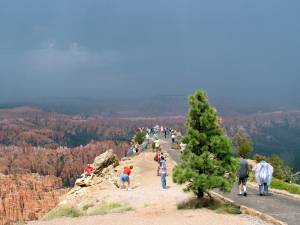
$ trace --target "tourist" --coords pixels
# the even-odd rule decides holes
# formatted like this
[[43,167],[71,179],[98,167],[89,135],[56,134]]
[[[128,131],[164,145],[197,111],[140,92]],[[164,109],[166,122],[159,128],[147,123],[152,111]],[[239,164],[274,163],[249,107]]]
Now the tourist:
[[160,141],[158,139],[153,141],[155,144],[155,149],[159,149],[160,147]]
[[89,164],[88,163],[86,168],[85,166],[84,173],[84,177],[86,177],[91,176],[94,170],[94,168]]
[[147,146],[150,142],[150,136],[148,132],[147,132],[145,137],[147,142]]
[[270,194],[268,189],[272,179],[273,172],[273,168],[270,164],[263,160],[257,164],[253,169],[255,172],[256,179],[259,185],[259,195],[261,196]]
[[172,143],[173,144],[175,144],[175,139],[176,137],[174,133],[171,135]]
[[242,195],[247,196],[246,181],[247,183],[248,173],[248,162],[241,154],[240,159],[240,166],[238,179],[239,187],[239,195]]
[[160,164],[162,154],[161,149],[157,149],[154,159],[156,162],[157,160],[158,165],[157,170],[157,176],[160,176],[160,167],[161,169]]
[[167,129],[165,127],[164,132],[164,136],[166,140],[167,137]]
[[127,190],[130,190],[130,175],[132,171],[133,167],[132,165],[129,167],[125,166],[121,175],[120,174],[120,179],[124,187],[125,183],[127,183]]
[[166,191],[166,183],[167,169],[165,157],[162,154],[160,162],[161,172],[160,174],[161,178],[162,190],[165,191]]

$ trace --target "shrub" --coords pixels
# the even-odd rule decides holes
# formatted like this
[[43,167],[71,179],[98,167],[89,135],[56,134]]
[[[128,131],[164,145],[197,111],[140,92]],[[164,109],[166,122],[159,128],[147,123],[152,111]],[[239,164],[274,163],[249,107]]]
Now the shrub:
[[135,142],[139,144],[142,144],[144,141],[146,136],[146,132],[137,132],[134,137]]

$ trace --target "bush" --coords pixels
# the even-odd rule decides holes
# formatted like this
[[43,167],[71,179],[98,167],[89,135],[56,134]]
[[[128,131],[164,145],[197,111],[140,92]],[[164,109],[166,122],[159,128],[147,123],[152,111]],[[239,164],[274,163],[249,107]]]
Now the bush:
[[144,141],[146,136],[146,132],[137,132],[134,137],[135,142],[139,144],[142,144]]
[[279,189],[288,191],[289,193],[296,194],[300,194],[300,185],[287,183],[282,181],[278,179],[276,179],[274,178],[271,183],[271,188]]

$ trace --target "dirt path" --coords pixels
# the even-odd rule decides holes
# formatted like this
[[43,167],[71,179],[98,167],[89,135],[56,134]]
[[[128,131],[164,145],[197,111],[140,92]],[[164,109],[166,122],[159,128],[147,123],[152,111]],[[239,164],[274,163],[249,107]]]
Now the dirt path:
[[94,187],[82,194],[82,198],[77,199],[77,206],[81,206],[92,200],[100,200],[105,198],[106,201],[117,202],[123,202],[127,203],[133,207],[135,211],[119,214],[110,214],[102,216],[98,216],[74,218],[63,218],[45,222],[41,221],[29,223],[37,225],[55,225],[59,224],[68,225],[105,225],[122,225],[126,224],[135,225],[196,225],[200,224],[205,225],[248,225],[252,224],[261,225],[266,225],[266,223],[253,218],[241,215],[218,214],[213,211],[204,209],[194,210],[177,210],[177,204],[193,196],[183,192],[181,187],[173,183],[171,173],[173,167],[175,163],[171,158],[167,158],[169,175],[167,178],[167,191],[162,191],[160,183],[160,178],[156,174],[157,163],[153,159],[155,154],[151,152],[146,152],[136,156],[133,160],[122,162],[121,166],[126,165],[133,165],[134,169],[131,177],[133,185],[133,187],[130,191],[122,190],[112,187]]
[[[278,219],[291,225],[300,225],[300,201],[296,199],[291,198],[276,194],[272,194],[271,196],[258,196],[258,190],[248,187],[248,197],[242,197],[237,195],[238,192],[237,188],[237,184],[230,193],[226,194],[219,192],[221,194],[233,200],[238,204],[247,206],[255,209],[272,216]],[[170,149],[171,144],[169,139],[165,140],[161,140],[163,148],[167,150],[167,151],[174,160],[178,162],[180,159],[180,155],[179,151]]]

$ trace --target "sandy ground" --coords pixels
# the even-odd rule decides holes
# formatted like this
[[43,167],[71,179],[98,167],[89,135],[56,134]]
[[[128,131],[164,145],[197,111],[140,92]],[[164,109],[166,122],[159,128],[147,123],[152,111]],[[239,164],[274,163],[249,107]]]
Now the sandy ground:
[[73,203],[79,207],[90,202],[100,203],[103,199],[109,202],[127,202],[135,211],[118,214],[110,214],[103,216],[95,216],[75,218],[63,218],[50,221],[40,221],[29,223],[36,225],[56,225],[60,224],[67,225],[102,225],[122,225],[126,224],[131,225],[166,225],[170,224],[175,225],[240,225],[265,225],[267,224],[257,219],[242,215],[238,215],[218,214],[212,211],[206,209],[192,210],[177,210],[177,204],[192,197],[192,194],[184,193],[181,186],[176,185],[172,181],[171,171],[175,163],[169,158],[167,158],[169,175],[167,178],[167,191],[161,190],[160,178],[156,174],[157,163],[153,159],[155,153],[146,152],[129,161],[122,162],[121,167],[125,165],[134,165],[134,169],[131,176],[132,184],[132,189],[129,191],[116,188],[111,186],[107,187],[99,186],[90,188],[81,192],[75,202]]

